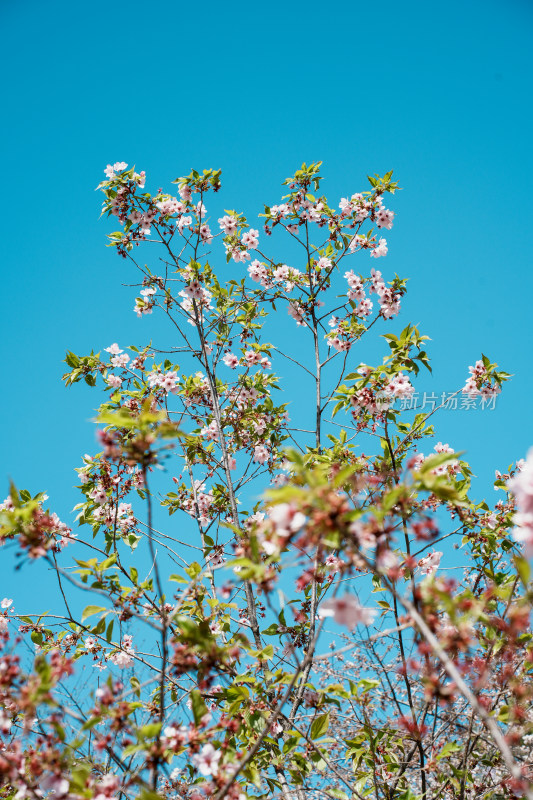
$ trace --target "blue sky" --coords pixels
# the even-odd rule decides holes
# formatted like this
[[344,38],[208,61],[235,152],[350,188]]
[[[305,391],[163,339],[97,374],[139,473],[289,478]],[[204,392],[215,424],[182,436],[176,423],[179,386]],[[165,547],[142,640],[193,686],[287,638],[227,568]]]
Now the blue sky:
[[423,2],[254,4],[238,2],[193,4],[124,2],[84,4],[3,0],[0,10],[4,80],[2,99],[4,122],[1,129],[4,226],[2,248],[3,296],[1,348],[4,369],[2,457],[4,491],[9,477],[32,491],[47,489],[53,506],[65,520],[77,499],[73,469],[84,452],[95,452],[94,427],[89,422],[102,395],[81,387],[66,390],[61,382],[65,349],[82,354],[115,342],[142,344],[151,334],[132,312],[134,292],[120,285],[129,280],[125,265],[105,244],[106,223],[99,220],[101,199],[94,191],[107,163],[122,159],[147,171],[149,187],[170,189],[170,180],[195,168],[223,168],[223,205],[252,215],[281,196],[280,182],[304,161],[323,160],[324,191],[334,199],[365,188],[365,175],[393,168],[403,190],[390,204],[398,214],[389,238],[389,256],[379,264],[387,279],[396,273],[411,280],[396,331],[412,320],[431,337],[435,392],[452,391],[464,382],[468,366],[484,352],[514,376],[491,413],[449,412],[438,424],[441,439],[466,452],[488,495],[493,471],[525,455],[532,442],[531,250],[528,241],[532,115],[530,99],[533,8],[526,0]]

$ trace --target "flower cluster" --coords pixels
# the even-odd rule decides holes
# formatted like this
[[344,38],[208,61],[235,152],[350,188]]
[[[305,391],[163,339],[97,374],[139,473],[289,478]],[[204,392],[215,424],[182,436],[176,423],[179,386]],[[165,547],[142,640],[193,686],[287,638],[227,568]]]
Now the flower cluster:
[[122,642],[121,648],[109,656],[109,661],[115,666],[119,667],[121,670],[131,666],[134,660],[135,651],[132,644],[132,635],[124,635]]
[[[48,499],[47,495],[41,494],[31,501],[28,494],[28,506],[18,505],[13,502],[12,496],[8,496],[0,505],[0,511],[7,512],[19,545],[28,555],[32,559],[41,558],[49,552],[57,553],[71,542],[75,540],[77,536],[68,525],[62,522],[55,512],[44,511],[42,504]],[[5,543],[6,539],[2,538],[1,543]]]
[[529,549],[533,548],[533,449],[530,449],[528,453],[527,458],[519,468],[516,474],[508,481],[507,485],[510,491],[514,494],[517,507],[517,512],[514,517],[515,526],[513,534],[516,541],[525,543]]
[[259,519],[258,536],[261,547],[266,554],[270,555],[277,553],[285,547],[291,537],[302,529],[306,521],[306,517],[292,505],[287,503],[282,503],[271,507],[268,511],[268,519],[264,522]]
[[372,269],[371,272],[372,285],[370,291],[376,293],[378,297],[382,315],[386,320],[399,314],[400,310],[400,299],[401,295],[390,287],[387,287],[383,279],[380,271]]
[[474,366],[469,366],[469,376],[462,390],[463,393],[472,398],[479,396],[485,401],[501,392],[501,382],[509,377],[507,373],[499,372],[495,370],[496,365],[490,363],[484,355],[482,359],[477,361]]

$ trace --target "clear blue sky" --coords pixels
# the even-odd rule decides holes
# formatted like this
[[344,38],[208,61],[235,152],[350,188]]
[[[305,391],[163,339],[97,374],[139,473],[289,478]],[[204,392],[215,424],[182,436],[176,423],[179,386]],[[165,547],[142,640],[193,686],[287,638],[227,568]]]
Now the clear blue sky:
[[389,256],[379,264],[388,278],[395,272],[411,280],[398,325],[414,321],[430,336],[436,391],[456,389],[482,351],[514,375],[492,413],[448,413],[438,423],[442,439],[467,452],[476,473],[488,488],[495,467],[504,468],[533,445],[530,203],[532,112],[531,108],[533,5],[525,0],[422,2],[254,4],[250,3],[90,2],[1,0],[0,11],[3,71],[2,178],[3,187],[2,307],[2,480],[12,477],[19,487],[48,491],[52,505],[66,521],[77,497],[73,470],[83,453],[96,450],[91,417],[101,395],[84,388],[65,389],[60,380],[66,348],[82,354],[112,343],[144,343],[148,327],[132,314],[132,290],[120,287],[128,279],[125,264],[104,246],[108,226],[99,220],[101,198],[94,190],[107,163],[123,160],[147,171],[150,187],[170,187],[170,180],[195,168],[212,166],[223,169],[224,206],[253,214],[280,196],[280,182],[304,161],[324,160],[325,192],[336,198],[364,188],[365,174],[393,169],[404,190],[391,204],[398,214],[389,238]]

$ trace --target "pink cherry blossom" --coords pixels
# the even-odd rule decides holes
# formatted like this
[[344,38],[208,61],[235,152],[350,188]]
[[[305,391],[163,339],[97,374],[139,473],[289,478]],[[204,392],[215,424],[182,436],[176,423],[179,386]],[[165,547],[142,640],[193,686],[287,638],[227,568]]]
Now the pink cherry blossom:
[[418,568],[422,574],[429,576],[433,575],[437,570],[441,560],[443,553],[439,551],[433,551],[423,558],[419,560],[418,564]]
[[269,458],[269,453],[266,447],[262,445],[257,445],[254,449],[254,454],[253,461],[258,463],[263,464],[267,462]]
[[282,203],[278,205],[273,205],[270,209],[271,214],[274,216],[285,217],[289,212],[289,208],[286,203]]
[[367,625],[371,624],[376,613],[376,609],[362,607],[355,596],[347,593],[341,598],[332,598],[324,601],[320,606],[318,612],[318,617],[323,618],[332,617],[337,624],[345,626],[351,631],[359,624]]
[[359,520],[354,520],[349,527],[350,532],[354,535],[361,550],[365,551],[374,547],[375,547],[378,540],[375,534]]
[[351,347],[351,343],[345,339],[341,339],[338,335],[328,339],[328,346],[332,347],[339,352],[349,351]]
[[402,372],[398,372],[393,377],[386,387],[386,391],[389,392],[395,397],[402,398],[410,395],[415,392],[414,388],[407,377]]
[[413,470],[418,470],[425,460],[425,457],[423,453],[417,453],[409,460],[408,464],[409,468]]
[[122,669],[131,666],[133,663],[133,657],[135,652],[132,646],[132,636],[128,635],[124,635],[122,642],[122,649],[109,656],[109,661],[116,666]]
[[385,228],[390,230],[393,226],[394,212],[389,210],[385,208],[380,208],[376,215],[376,220],[378,228]]
[[375,258],[387,256],[388,251],[387,243],[385,238],[380,238],[378,244],[372,251],[370,255]]
[[302,306],[296,302],[291,301],[288,306],[288,313],[296,322],[299,327],[305,324],[304,314],[305,312]]
[[342,197],[339,203],[339,207],[341,210],[341,217],[345,217],[350,216],[353,212],[353,207],[349,199]]
[[120,355],[114,355],[110,360],[112,365],[116,367],[124,367],[129,362],[130,358],[127,353],[124,353]]
[[236,368],[239,362],[238,357],[234,354],[228,351],[223,357],[224,364],[232,369]]
[[208,743],[203,746],[200,752],[192,756],[192,760],[194,765],[203,776],[217,776],[219,769],[219,765],[218,763],[222,755],[221,751],[214,748],[212,744]]
[[349,252],[354,253],[357,249],[364,248],[368,248],[369,244],[366,238],[360,234],[356,234],[352,239],[349,246]]
[[258,230],[251,229],[242,235],[241,242],[248,250],[257,248],[259,243],[259,239],[258,238],[259,234]]
[[8,734],[9,733],[13,723],[11,716],[2,708],[0,711],[0,732],[4,734]]
[[396,568],[398,565],[398,559],[396,555],[393,551],[389,549],[385,549],[380,552],[377,560],[376,565],[379,571],[386,573],[390,570]]
[[183,216],[179,219],[178,224],[178,228],[180,232],[181,234],[182,232],[184,227],[190,227],[192,223],[192,217],[190,216]]
[[12,511],[14,510],[14,506],[12,498],[8,495],[0,505],[0,510]]
[[93,500],[99,505],[103,505],[107,500],[107,494],[105,490],[101,485],[97,485],[89,494],[89,497]]
[[274,525],[275,532],[278,536],[287,537],[292,533],[299,531],[306,524],[306,518],[304,514],[296,509],[292,504],[286,503],[281,503],[270,508],[268,512],[268,517]]
[[265,266],[258,260],[254,260],[248,267],[248,273],[252,280],[256,282],[260,282],[266,278],[268,273]]
[[41,788],[47,790],[51,790],[54,800],[59,800],[60,798],[64,798],[69,794],[70,783],[68,779],[58,776],[51,775],[44,778],[41,784]]
[[236,218],[230,215],[226,215],[218,219],[220,229],[224,231],[225,235],[232,235],[236,232],[238,223]]
[[371,315],[373,308],[373,304],[371,300],[366,298],[360,301],[354,312],[356,316],[367,317]]
[[508,481],[507,485],[509,489],[514,495],[516,500],[517,512],[514,517],[515,525],[513,533],[513,538],[518,542],[526,542],[529,547],[533,546],[533,447],[528,452],[527,458],[520,470]]
[[199,233],[201,238],[204,243],[209,243],[213,238],[209,225],[205,224],[200,227]]
[[[182,213],[185,209],[184,204],[173,197],[170,196],[157,203],[157,208],[160,210],[162,215],[167,216],[173,216]],[[139,213],[134,211],[132,213]]]
[[232,259],[237,263],[240,263],[250,259],[250,255],[246,249],[241,249],[238,247],[230,249]]
[[275,269],[273,273],[273,277],[275,282],[279,282],[287,279],[289,274],[289,268],[286,264],[282,264]]
[[479,359],[474,366],[469,366],[469,376],[462,390],[463,393],[472,398],[481,396],[482,402],[498,395],[501,391],[501,387],[495,379],[488,371],[483,361]]
[[206,437],[208,441],[218,441],[219,436],[218,429],[216,421],[213,420],[209,425],[205,426],[201,431],[201,435]]
[[189,285],[185,287],[184,292],[190,297],[194,299],[202,299],[203,288],[198,280],[193,280]]
[[112,355],[118,355],[124,352],[124,351],[120,349],[117,343],[113,343],[113,344],[106,348],[104,350]]

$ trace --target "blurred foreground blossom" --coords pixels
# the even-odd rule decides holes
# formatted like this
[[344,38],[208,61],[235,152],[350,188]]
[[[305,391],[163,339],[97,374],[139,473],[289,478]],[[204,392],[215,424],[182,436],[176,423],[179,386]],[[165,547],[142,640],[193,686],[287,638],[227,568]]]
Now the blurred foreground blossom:
[[376,609],[366,608],[360,605],[356,597],[346,593],[342,598],[332,598],[323,602],[320,607],[318,612],[319,618],[333,617],[337,624],[346,626],[351,630],[358,624],[370,625],[373,620],[376,612]]

